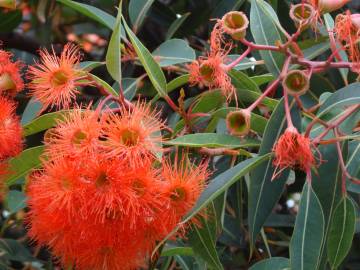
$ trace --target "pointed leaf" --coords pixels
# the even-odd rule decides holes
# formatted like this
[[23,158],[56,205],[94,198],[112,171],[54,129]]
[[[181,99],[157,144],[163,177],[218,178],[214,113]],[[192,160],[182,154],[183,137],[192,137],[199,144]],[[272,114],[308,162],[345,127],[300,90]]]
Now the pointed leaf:
[[[278,30],[276,20],[278,21],[278,19],[274,19],[273,16],[277,18],[276,14],[271,7],[265,6],[269,4],[262,0],[251,0],[250,23],[251,32],[253,36],[256,43],[259,44],[270,45],[274,46],[276,42],[281,41],[281,36]],[[280,73],[282,64],[284,60],[283,56],[277,52],[267,51],[260,51],[260,54],[266,65],[268,69],[274,76],[278,76]],[[272,13],[268,12],[272,9]]]
[[120,47],[121,43],[121,27],[122,5],[122,1],[120,1],[118,12],[116,20],[115,25],[109,44],[106,56],[106,66],[110,74],[115,81],[120,82],[122,77],[121,70],[121,51]]
[[155,0],[131,0],[129,4],[129,14],[130,20],[133,26],[134,33],[138,32],[139,29],[143,23],[145,18],[146,18],[146,15],[154,1]]
[[294,230],[290,244],[290,258],[291,270],[316,270],[319,261],[320,249],[322,245],[324,234],[324,216],[320,202],[312,188],[307,182],[304,186],[297,216]]
[[35,147],[24,150],[21,154],[14,158],[10,159],[9,164],[9,168],[10,174],[6,177],[4,177],[3,181],[9,186],[10,186],[16,181],[20,178],[24,176],[32,170],[32,169],[40,167],[41,165],[40,157],[44,150],[44,146],[37,146],[39,147]]
[[332,218],[331,223],[327,245],[327,250],[328,260],[330,264],[334,269],[338,267],[345,258],[351,247],[355,231],[356,217],[356,208],[351,198],[344,197],[340,202],[335,209],[334,214]]
[[237,181],[242,177],[250,172],[269,159],[271,155],[262,156],[251,158],[241,162],[232,168],[222,173],[214,178],[206,188],[201,195],[196,204],[192,209],[187,215],[185,220],[189,220],[199,212],[203,208],[229,188],[233,184]]
[[141,63],[146,71],[153,85],[158,92],[159,96],[163,97],[166,96],[166,79],[164,74],[159,65],[148,50],[140,41],[131,30],[128,26],[125,20],[123,20],[124,26],[127,33],[132,43]]
[[290,261],[288,258],[278,257],[271,257],[273,258],[266,259],[259,262],[253,265],[249,270],[290,270]]
[[196,134],[188,134],[174,139],[169,141],[165,141],[164,144],[168,145],[172,145],[192,147],[215,147],[230,148],[253,147],[259,147],[259,141],[252,139],[241,139],[237,137],[229,135],[224,134],[210,133],[198,133]]
[[164,67],[182,63],[186,63],[195,60],[196,57],[194,49],[192,49],[186,41],[179,39],[172,39],[166,41],[159,46],[153,53],[153,55],[158,62],[161,67]]

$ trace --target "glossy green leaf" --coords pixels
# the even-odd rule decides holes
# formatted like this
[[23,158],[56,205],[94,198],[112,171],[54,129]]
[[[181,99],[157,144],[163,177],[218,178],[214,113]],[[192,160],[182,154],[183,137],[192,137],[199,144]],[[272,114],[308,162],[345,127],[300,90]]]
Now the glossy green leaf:
[[[251,103],[255,101],[259,96],[260,98],[261,93],[260,93],[246,89],[240,88],[238,89],[236,89],[237,96],[239,101],[242,102]],[[262,104],[272,110],[279,104],[278,100],[272,98],[266,97],[262,100]]]
[[255,169],[258,170],[259,166],[266,161],[270,159],[270,155],[265,155],[257,157],[251,158],[241,162],[232,168],[222,173],[214,178],[203,192],[200,197],[196,204],[193,208],[187,215],[185,220],[189,220],[199,212],[203,208],[220,195],[232,185],[242,177]]
[[145,18],[146,18],[147,13],[152,5],[154,1],[155,0],[130,0],[129,7],[129,15],[133,28],[133,30],[136,34],[143,23]]
[[219,270],[223,269],[223,268],[216,250],[215,242],[213,238],[214,236],[214,232],[212,228],[214,220],[209,219],[209,220],[203,219],[205,218],[200,218],[202,222],[201,221],[201,226],[193,225],[188,235],[189,242],[195,254],[203,259],[207,263],[209,268]]
[[233,85],[237,88],[238,91],[241,91],[241,89],[246,90],[250,90],[258,93],[262,93],[261,92],[258,86],[251,78],[241,71],[231,70],[229,73],[229,74],[233,81]]
[[66,110],[62,111],[59,111],[42,115],[42,116],[36,118],[32,121],[28,123],[23,126],[24,134],[24,136],[29,136],[46,130],[55,126],[57,122],[57,120],[63,119],[64,117],[65,116],[71,112],[71,110]]
[[[255,170],[250,175],[248,211],[248,218],[251,243],[255,243],[255,240],[268,216],[269,216],[281,195],[285,185],[289,170],[284,170],[273,182],[272,180],[275,170],[272,164],[273,160],[269,160],[263,163]],[[274,111],[266,127],[263,138],[262,143],[260,147],[259,154],[264,155],[271,152],[274,144],[287,127],[283,101],[280,102]],[[292,118],[295,126],[300,126],[300,121],[299,112],[295,106],[293,106],[292,113]]]
[[336,207],[332,218],[330,228],[328,240],[327,245],[327,252],[328,260],[333,269],[337,268],[345,258],[349,251],[352,245],[352,241],[354,236],[355,231],[356,217],[356,208],[351,198],[344,197],[339,203]]
[[11,190],[7,193],[5,201],[7,208],[11,214],[15,213],[22,209],[23,209],[27,206],[26,203],[27,199],[26,195],[22,192],[17,190]]
[[271,257],[273,258],[266,259],[259,262],[253,265],[249,270],[290,270],[290,261],[288,258],[278,257]]
[[324,216],[320,202],[312,188],[307,182],[304,186],[297,216],[295,226],[290,245],[290,258],[291,270],[316,270],[319,262],[320,252],[324,236]]
[[313,189],[317,196],[321,204],[324,215],[325,222],[324,241],[322,246],[320,250],[321,264],[323,264],[326,259],[326,243],[328,238],[331,218],[334,212],[334,209],[341,199],[341,181],[342,175],[337,153],[336,146],[334,145],[329,145],[325,146],[320,146],[318,149],[321,156],[322,160],[326,160],[318,169],[318,171],[312,175],[312,185]]
[[93,74],[90,74],[90,75],[92,78],[94,80],[104,88],[104,89],[107,93],[112,95],[116,97],[119,95],[107,82]]
[[169,141],[165,141],[164,144],[169,145],[183,146],[192,147],[212,147],[231,148],[252,147],[259,147],[259,141],[252,139],[241,139],[238,137],[233,136],[224,134],[210,133],[198,133],[196,134],[188,134],[174,139]]
[[195,51],[191,48],[187,42],[181,39],[170,39],[161,44],[156,50],[152,53],[156,61],[158,61],[160,66],[163,67],[169,66],[182,63],[192,62],[196,58]]
[[4,182],[9,186],[22,177],[29,173],[32,169],[40,167],[41,165],[40,157],[44,150],[44,146],[40,146],[31,148],[25,150],[20,154],[17,157],[10,159],[9,164],[9,171],[12,173],[8,175],[9,176],[4,177]]
[[121,27],[122,5],[122,1],[120,1],[119,6],[118,12],[113,32],[110,39],[108,48],[106,56],[106,65],[107,69],[114,80],[118,82],[121,82],[122,77],[121,66],[121,51],[120,47],[121,43]]
[[168,40],[172,38],[175,34],[177,31],[188,17],[190,14],[191,13],[186,13],[176,19],[170,26],[166,34],[166,38],[164,39]]
[[270,82],[274,80],[274,76],[271,74],[262,74],[264,75],[260,75],[251,77],[252,81],[253,81],[259,86]]
[[328,113],[332,110],[336,108],[343,107],[355,104],[359,104],[360,102],[360,83],[353,83],[338,90],[334,93],[328,98],[326,100],[321,106],[320,108],[317,116],[320,117]]
[[[360,176],[360,166],[359,168],[360,160],[360,142],[355,140],[350,142],[349,143],[349,153],[346,165],[346,168],[349,174],[355,177],[359,178]],[[348,182],[347,189],[352,192],[359,193],[360,193],[360,187],[359,185],[354,183]]]
[[114,17],[107,13],[97,8],[90,5],[85,4],[74,1],[68,0],[56,0],[59,2],[69,7],[98,22],[102,24],[110,29],[113,29],[115,24],[116,20]]
[[84,62],[80,62],[80,68],[84,70],[89,72],[96,68],[101,66],[105,64],[105,62],[91,61],[82,61]]
[[[251,0],[250,22],[250,26],[251,32],[257,44],[270,45],[275,46],[276,42],[281,41],[281,35],[273,18],[274,14],[270,14],[269,11],[271,8],[267,7],[268,4],[262,0]],[[284,60],[283,56],[277,52],[267,51],[259,51],[260,55],[265,62],[265,64],[268,69],[274,76],[278,76],[281,71],[281,67]],[[277,18],[276,13],[274,18]]]
[[131,30],[128,26],[125,20],[123,20],[124,26],[127,33],[141,62],[149,77],[153,85],[158,92],[159,96],[163,97],[166,96],[166,79],[164,74],[159,65],[148,50],[140,41]]
[[35,119],[41,110],[42,106],[42,104],[34,98],[30,99],[22,115],[21,120],[21,124],[24,125],[28,124],[30,122],[34,119]]
[[177,255],[186,256],[194,256],[194,253],[192,248],[190,247],[165,247],[161,254],[161,256],[173,256]]

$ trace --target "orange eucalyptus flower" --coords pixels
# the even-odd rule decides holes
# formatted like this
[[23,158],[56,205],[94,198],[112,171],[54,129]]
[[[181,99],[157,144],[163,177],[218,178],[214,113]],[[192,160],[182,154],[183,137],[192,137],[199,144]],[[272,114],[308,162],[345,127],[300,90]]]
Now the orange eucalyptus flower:
[[190,163],[183,158],[179,164],[171,165],[170,161],[163,161],[162,176],[164,184],[164,194],[169,206],[160,213],[160,218],[158,218],[159,224],[157,224],[159,230],[164,230],[164,236],[171,232],[182,219],[187,212],[194,206],[205,186],[207,178],[209,177],[209,172],[207,169],[207,163],[203,163],[198,166]]
[[29,84],[30,92],[33,96],[43,104],[43,110],[50,108],[56,107],[57,109],[62,108],[68,109],[71,103],[79,92],[76,82],[81,78],[83,71],[78,66],[80,59],[79,48],[69,43],[64,48],[59,58],[57,57],[54,51],[51,53],[46,50],[40,51],[40,62],[35,65],[30,67],[28,72],[28,76],[31,81]]
[[131,108],[122,107],[119,114],[110,114],[105,118],[102,137],[104,141],[104,146],[109,156],[116,157],[128,160],[132,166],[138,167],[137,165],[152,159],[161,151],[161,144],[162,140],[161,131],[164,127],[164,123],[160,120],[159,113],[161,112],[151,110],[150,106],[145,103],[138,102]]
[[89,109],[90,108],[85,109],[77,108],[69,113],[65,113],[63,119],[58,120],[56,126],[47,132],[45,137],[46,153],[53,158],[67,156],[73,158],[79,158],[85,155],[99,151],[100,141],[99,139],[102,127],[101,123],[101,119],[98,113]]
[[207,58],[200,58],[189,65],[188,66],[190,76],[189,81],[191,85],[199,84],[200,87],[205,86],[211,89],[215,89],[220,88],[225,96],[229,99],[235,94],[235,89],[231,82],[231,78],[228,76],[226,67],[224,64],[227,56],[222,53],[219,52],[215,53],[210,53]]
[[20,153],[22,149],[22,129],[18,118],[15,114],[16,107],[15,103],[5,98],[0,96],[0,162],[10,157],[12,157]]
[[310,171],[312,166],[315,165],[315,159],[311,147],[311,143],[309,138],[305,137],[299,133],[295,127],[288,127],[275,144],[273,149],[275,156],[273,163],[276,168],[273,178],[280,174],[284,169],[289,168],[293,169],[298,168],[306,172]]
[[13,97],[19,92],[23,90],[24,84],[20,74],[20,71],[22,67],[22,63],[18,61],[14,62],[11,61],[12,54],[2,50],[0,50],[0,64],[1,62],[0,69],[0,94],[4,94]]
[[349,10],[344,14],[340,14],[336,17],[335,22],[335,30],[337,38],[344,46],[352,63],[351,69],[355,72],[360,74],[360,48],[359,44],[360,38],[360,14],[351,14]]

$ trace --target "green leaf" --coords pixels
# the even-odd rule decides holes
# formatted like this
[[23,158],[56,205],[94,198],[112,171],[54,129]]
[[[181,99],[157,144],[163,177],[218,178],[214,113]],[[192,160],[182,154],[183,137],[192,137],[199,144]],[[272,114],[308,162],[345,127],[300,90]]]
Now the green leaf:
[[21,10],[10,11],[8,12],[3,12],[3,9],[0,9],[0,32],[5,33],[9,33],[19,25],[22,21],[22,14]]
[[[185,74],[178,77],[177,77],[168,83],[166,89],[167,87],[167,93],[169,93],[184,85],[188,83],[189,79],[189,74]],[[157,100],[159,100],[160,97],[157,93],[156,96],[150,102],[154,104]]]
[[26,195],[22,192],[17,190],[10,190],[7,194],[5,202],[8,210],[9,210],[10,214],[11,214],[15,213],[24,208],[27,206],[26,203],[27,199]]
[[121,43],[121,27],[122,5],[122,1],[120,1],[119,6],[118,12],[116,20],[115,25],[109,44],[106,56],[106,65],[107,69],[114,80],[118,82],[121,82],[122,77],[121,68],[121,51],[120,47]]
[[177,31],[184,22],[188,17],[191,13],[189,12],[190,13],[186,13],[176,19],[170,26],[166,34],[166,35],[165,39],[168,40],[174,36]]
[[9,239],[3,238],[1,239],[0,240],[0,248],[1,258],[3,259],[15,261],[20,262],[28,262],[37,261],[31,254],[28,249],[24,247],[21,243],[13,239]]
[[6,177],[4,177],[4,182],[9,186],[10,186],[16,181],[31,171],[32,169],[40,167],[41,165],[40,157],[44,150],[44,146],[38,146],[36,147],[30,148],[25,150],[20,154],[16,157],[9,160],[9,170],[11,173]]
[[57,122],[57,120],[62,119],[68,114],[72,111],[70,110],[62,110],[64,111],[59,111],[42,115],[42,116],[35,118],[34,120],[23,126],[24,134],[24,136],[29,136],[40,132],[46,130],[55,126]]
[[259,262],[253,265],[249,270],[290,270],[290,262],[288,258],[278,257],[271,257],[273,258],[266,259]]
[[264,84],[268,83],[274,80],[274,76],[271,74],[262,74],[264,75],[260,75],[251,77],[252,81],[253,81],[259,86],[263,85]]
[[194,253],[192,248],[190,247],[165,247],[161,254],[161,256],[173,256],[177,255],[186,256],[194,256]]
[[318,149],[322,160],[326,160],[318,169],[317,173],[312,175],[312,187],[318,198],[321,204],[324,216],[325,222],[324,241],[320,251],[321,265],[326,261],[326,243],[328,238],[330,225],[330,221],[336,206],[341,199],[341,182],[342,174],[341,169],[338,158],[336,146],[334,145],[319,146]]
[[309,270],[316,269],[320,259],[320,251],[324,237],[324,216],[320,202],[312,188],[307,182],[304,186],[297,216],[294,230],[290,244],[290,258],[291,270]]
[[344,197],[339,203],[335,209],[331,222],[328,240],[327,245],[327,252],[328,260],[333,269],[337,268],[345,258],[349,251],[352,245],[352,241],[354,236],[355,231],[356,217],[356,208],[351,198]]
[[[242,61],[233,68],[233,70],[245,70],[253,67],[258,64],[257,62],[253,61],[248,58],[245,57]],[[241,55],[236,55],[232,54],[234,55],[228,55],[227,58],[229,61],[230,62],[234,61]]]
[[355,104],[359,104],[360,102],[360,83],[353,83],[341,89],[340,89],[332,94],[326,100],[321,106],[320,108],[317,116],[320,117],[328,113],[332,110],[336,108],[343,107]]
[[[252,130],[261,134],[263,134],[264,131],[268,120],[262,116],[259,115],[251,112],[250,125],[251,130]],[[216,118],[221,118],[225,119],[228,113],[232,111],[238,110],[238,108],[232,107],[225,107],[227,108],[222,108],[216,111],[212,114],[212,116],[216,121]]]
[[[237,96],[239,101],[243,102],[250,103],[254,102],[259,96],[260,98],[261,93],[245,89],[236,89]],[[267,97],[266,97],[262,100],[261,104],[265,105],[267,107],[271,110],[272,110],[277,106],[279,102],[278,100]]]
[[196,204],[192,209],[187,215],[185,221],[189,220],[208,204],[219,196],[225,191],[233,184],[246,174],[258,167],[270,158],[270,154],[257,157],[251,158],[241,162],[232,168],[222,173],[214,178],[206,188],[201,195]]
[[[256,238],[267,218],[270,214],[281,195],[285,185],[289,171],[288,170],[284,170],[281,175],[272,182],[272,178],[275,170],[272,163],[272,159],[260,165],[255,171],[253,171],[250,175],[248,211],[248,218],[251,243],[255,243]],[[274,144],[287,127],[283,101],[281,101],[273,112],[265,130],[262,143],[260,147],[259,154],[264,155],[271,152]],[[300,117],[298,109],[292,106],[292,118],[295,126],[300,126]]]
[[216,248],[215,242],[213,238],[214,236],[214,232],[212,229],[213,224],[210,224],[215,220],[207,220],[204,218],[200,218],[202,222],[201,221],[201,226],[193,225],[191,230],[188,235],[189,242],[195,254],[200,257],[206,262],[207,262],[210,269],[217,269],[221,270],[223,268],[217,253]]
[[164,42],[152,53],[154,57],[161,67],[164,67],[182,63],[185,63],[194,61],[196,57],[195,52],[188,44],[187,42],[181,39],[172,39]]
[[91,18],[96,21],[102,24],[110,29],[113,29],[115,24],[116,20],[114,17],[107,13],[93,6],[69,0],[56,0],[59,2],[81,13],[86,16]]
[[[349,174],[355,177],[359,177],[360,175],[360,170],[359,166],[360,162],[360,142],[355,140],[350,142],[349,143],[349,154],[348,159],[346,164],[346,168]],[[347,186],[347,189],[352,192],[359,193],[360,193],[360,186],[357,184],[349,182]]]
[[79,65],[81,69],[89,72],[92,70],[105,64],[105,62],[91,61],[84,61],[79,63],[81,64]]
[[22,115],[21,122],[22,125],[25,125],[34,119],[39,113],[42,107],[42,106],[41,102],[37,101],[35,98],[31,98],[28,103]]
[[[246,90],[250,90],[259,93],[261,93],[261,91],[257,84],[247,75],[241,71],[231,70],[229,73],[229,74],[233,81],[234,86],[237,88],[237,91]],[[241,97],[238,98],[241,99]]]
[[192,147],[214,147],[231,148],[254,147],[259,147],[259,141],[254,139],[241,139],[238,137],[233,136],[224,134],[210,133],[198,133],[196,134],[188,134],[174,139],[169,141],[165,141],[164,144],[169,145],[183,146]]
[[[269,5],[262,0],[251,0],[250,25],[251,31],[255,41],[257,44],[270,45],[274,46],[276,42],[281,41],[281,36],[277,28],[276,20],[278,21],[276,13],[272,9],[272,8],[265,5]],[[265,64],[269,71],[275,76],[279,76],[284,59],[283,55],[276,52],[268,51],[259,51],[260,55],[265,62]],[[272,10],[272,15],[268,10]],[[275,16],[275,20],[273,16]]]
[[141,62],[149,77],[153,85],[158,92],[159,96],[163,97],[167,95],[166,90],[166,79],[164,74],[159,65],[152,56],[148,50],[140,41],[131,30],[128,26],[125,20],[123,20],[124,26],[127,33]]
[[138,32],[139,29],[143,23],[145,18],[146,18],[146,15],[154,1],[155,0],[131,0],[129,4],[129,14],[130,20],[133,26],[134,33]]
[[107,82],[93,74],[89,74],[92,78],[94,80],[102,86],[106,91],[108,93],[116,97],[120,95],[107,83]]

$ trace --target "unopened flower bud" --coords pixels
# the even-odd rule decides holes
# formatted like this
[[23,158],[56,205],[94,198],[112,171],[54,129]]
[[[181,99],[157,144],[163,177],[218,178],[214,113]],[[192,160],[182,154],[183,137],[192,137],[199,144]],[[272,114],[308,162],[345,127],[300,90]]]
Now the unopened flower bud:
[[8,73],[5,73],[0,75],[0,93],[7,92],[12,93],[10,92],[16,91],[16,85],[11,77]]
[[251,115],[249,111],[242,109],[243,110],[239,110],[228,113],[226,120],[227,127],[231,135],[240,136],[247,135],[250,130],[250,121]]
[[236,11],[232,11],[225,14],[222,19],[223,27],[224,32],[230,35],[233,39],[238,40],[242,39],[246,36],[246,31],[249,25],[249,22],[247,16],[242,12]]
[[319,0],[318,5],[319,12],[322,14],[331,12],[341,8],[342,7],[346,4],[352,0]]
[[311,25],[314,19],[316,14],[315,10],[311,5],[302,3],[302,4],[293,5],[290,10],[290,16],[293,21],[294,21],[296,26],[300,27],[301,24],[302,30],[306,28]]
[[282,83],[283,87],[290,95],[297,96],[304,95],[302,94],[306,93],[309,88],[309,78],[305,73],[304,71],[298,70],[293,70],[288,72],[284,79]]
[[0,0],[0,7],[5,8],[11,9],[15,9],[16,7],[16,0]]

